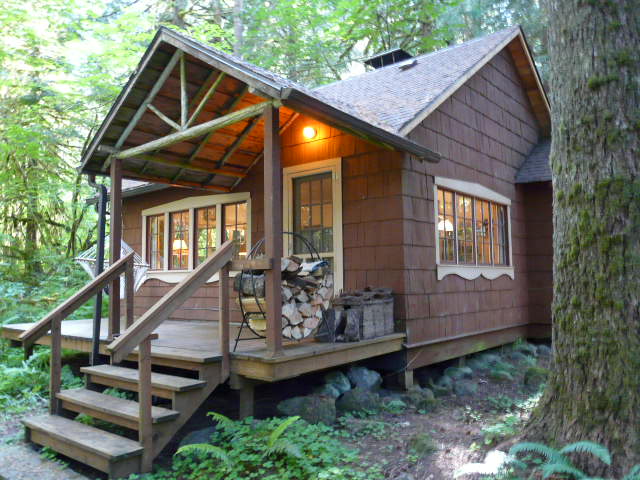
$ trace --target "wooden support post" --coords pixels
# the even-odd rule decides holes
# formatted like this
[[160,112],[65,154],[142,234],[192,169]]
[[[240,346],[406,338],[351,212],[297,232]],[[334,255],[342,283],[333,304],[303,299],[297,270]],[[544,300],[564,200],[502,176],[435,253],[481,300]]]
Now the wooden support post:
[[50,401],[49,410],[51,414],[58,414],[60,411],[57,395],[60,391],[61,387],[61,373],[62,365],[61,356],[62,352],[61,343],[61,317],[57,316],[51,320],[51,341],[50,364]]
[[239,419],[243,419],[255,415],[255,382],[246,378],[242,378],[242,379],[239,391]]
[[221,382],[223,382],[228,378],[230,371],[229,320],[230,322],[229,314],[230,310],[229,301],[229,265],[228,263],[219,271],[219,296],[220,300],[219,311],[219,341],[222,358],[221,367]]
[[265,219],[265,252],[267,258],[272,259],[273,269],[266,271],[266,290],[265,294],[267,323],[267,351],[270,356],[277,356],[282,354],[282,309],[281,276],[280,264],[283,252],[282,219],[283,210],[282,199],[282,175],[280,151],[279,118],[279,109],[269,105],[263,113],[264,117],[264,211]]
[[131,260],[127,263],[125,271],[125,280],[126,302],[126,328],[130,327],[134,321],[134,261],[132,257]]
[[410,390],[414,385],[414,370],[404,370],[398,374],[398,378],[400,386],[403,390]]
[[[111,177],[110,194],[110,265],[114,265],[119,260],[121,256],[122,220],[122,160],[113,158],[111,163],[110,170]],[[116,276],[111,283],[109,292],[110,296],[109,303],[110,308],[109,315],[109,321],[108,338],[112,338],[116,335],[120,333],[120,277]]]
[[141,470],[143,474],[152,471],[153,449],[152,414],[151,353],[151,339],[158,336],[150,335],[140,343],[138,356],[139,382],[138,398],[139,408],[139,442],[144,449],[141,462]]

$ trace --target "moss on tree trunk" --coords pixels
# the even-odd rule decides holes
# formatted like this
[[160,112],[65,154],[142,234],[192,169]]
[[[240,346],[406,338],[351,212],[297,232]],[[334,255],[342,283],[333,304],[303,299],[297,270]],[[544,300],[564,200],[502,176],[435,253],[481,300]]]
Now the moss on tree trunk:
[[545,394],[528,427],[527,436],[559,445],[572,441],[589,439],[606,445],[614,456],[614,466],[607,471],[601,463],[583,464],[593,474],[617,474],[640,461],[640,159],[638,134],[640,129],[640,70],[638,60],[640,53],[640,2],[601,0],[547,0],[551,62],[551,92],[553,138],[551,156],[554,196],[554,291],[553,314],[554,367]]

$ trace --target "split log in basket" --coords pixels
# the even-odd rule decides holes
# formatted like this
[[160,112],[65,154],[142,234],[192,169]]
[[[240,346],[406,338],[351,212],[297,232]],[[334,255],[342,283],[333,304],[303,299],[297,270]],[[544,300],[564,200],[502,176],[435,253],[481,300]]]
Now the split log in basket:
[[[325,261],[311,262],[305,262],[298,257],[293,256],[283,258],[281,263],[282,281],[282,329],[284,338],[299,340],[313,335],[322,321],[323,312],[330,307],[333,294],[333,275]],[[234,287],[239,293],[238,302],[247,314],[247,319],[251,328],[257,333],[265,335],[266,329],[266,320],[263,314],[266,310],[264,273],[245,273],[235,277]]]

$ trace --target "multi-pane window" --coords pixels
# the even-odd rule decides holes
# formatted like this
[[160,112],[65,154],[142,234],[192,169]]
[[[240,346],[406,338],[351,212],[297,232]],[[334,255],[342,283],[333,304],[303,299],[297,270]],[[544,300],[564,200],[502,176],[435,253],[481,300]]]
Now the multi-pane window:
[[170,261],[169,268],[173,270],[184,270],[189,268],[189,210],[184,211],[170,213]]
[[147,256],[150,269],[155,270],[162,269],[164,262],[164,232],[165,218],[164,213],[160,215],[147,216]]
[[247,202],[238,202],[240,203],[227,204],[223,206],[224,229],[223,230],[223,241],[227,241],[228,239],[232,239],[235,231],[239,232],[240,242],[239,254],[243,256],[247,254]]
[[216,251],[217,239],[216,206],[200,208],[195,209],[195,241],[196,255],[194,258],[196,266],[202,262]]
[[[293,226],[294,232],[300,235],[313,245],[319,253],[329,253],[333,251],[333,205],[332,176],[331,172],[293,178]],[[308,249],[300,239],[295,238],[293,253],[298,254],[308,253]]]
[[437,194],[438,221],[437,225],[438,235],[439,261],[444,264],[491,265],[505,266],[509,264],[508,209],[503,205],[468,195],[444,189],[438,187]]

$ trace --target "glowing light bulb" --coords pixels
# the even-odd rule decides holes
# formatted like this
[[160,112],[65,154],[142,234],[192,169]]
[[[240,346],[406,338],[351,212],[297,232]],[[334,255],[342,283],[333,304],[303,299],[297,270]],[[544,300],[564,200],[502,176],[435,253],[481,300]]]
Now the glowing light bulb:
[[307,126],[303,128],[303,135],[306,139],[310,139],[314,138],[317,134],[317,132],[315,128],[311,126]]

